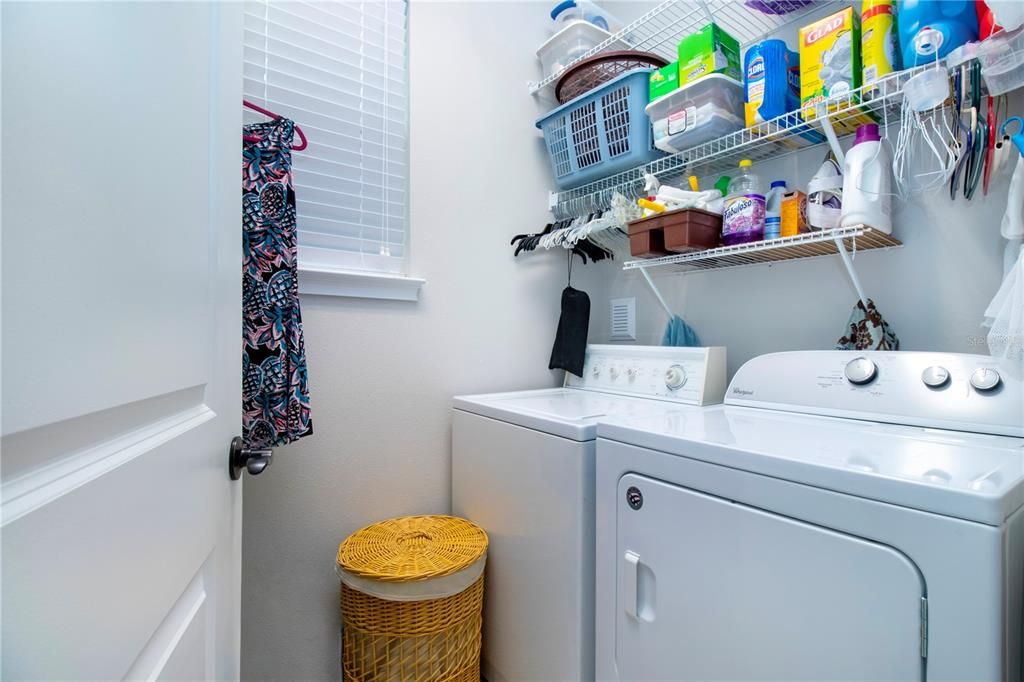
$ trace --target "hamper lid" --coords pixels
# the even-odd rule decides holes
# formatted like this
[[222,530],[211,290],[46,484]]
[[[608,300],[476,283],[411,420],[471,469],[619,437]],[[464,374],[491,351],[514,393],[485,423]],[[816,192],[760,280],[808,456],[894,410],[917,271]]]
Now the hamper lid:
[[488,538],[483,529],[468,520],[452,516],[431,515],[401,517],[378,522],[353,533],[339,546],[337,561],[339,567],[350,574],[381,581],[400,582],[424,580],[450,575],[466,568],[478,561],[486,553]]

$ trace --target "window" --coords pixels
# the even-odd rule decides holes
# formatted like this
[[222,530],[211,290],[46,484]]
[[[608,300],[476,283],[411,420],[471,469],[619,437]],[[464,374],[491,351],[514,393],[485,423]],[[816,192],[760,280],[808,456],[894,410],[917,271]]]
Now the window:
[[[296,195],[300,271],[404,274],[407,239],[408,129],[407,3],[403,0],[321,2],[245,0],[244,93],[247,99],[294,120],[308,137],[308,149],[293,154],[293,178]],[[246,122],[260,119],[246,108]]]

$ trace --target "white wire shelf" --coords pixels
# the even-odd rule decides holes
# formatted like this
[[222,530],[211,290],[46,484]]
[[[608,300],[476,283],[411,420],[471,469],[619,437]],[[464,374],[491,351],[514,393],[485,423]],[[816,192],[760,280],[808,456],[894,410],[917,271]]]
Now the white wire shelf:
[[868,250],[884,250],[902,247],[902,243],[890,235],[864,225],[815,231],[788,237],[731,246],[726,246],[703,251],[677,254],[656,258],[631,260],[623,264],[623,270],[666,268],[686,272],[719,269],[835,255],[839,253],[837,241],[843,244],[847,252],[852,254]]
[[582,215],[607,208],[615,191],[633,199],[643,195],[644,175],[650,173],[664,182],[671,182],[686,174],[701,176],[715,175],[735,170],[739,160],[746,158],[756,162],[770,157],[775,158],[811,147],[827,143],[813,117],[819,112],[827,110],[837,137],[852,134],[861,123],[873,121],[886,125],[899,123],[902,104],[903,87],[909,78],[932,65],[895,72],[884,77],[875,83],[803,108],[799,113],[791,112],[754,126],[740,130],[630,169],[575,188],[553,193],[550,207],[557,219]]
[[[637,50],[655,53],[671,62],[677,59],[677,45],[684,36],[695,32],[710,22],[714,22],[731,35],[744,47],[796,22],[804,20],[808,15],[824,8],[839,8],[848,4],[839,0],[822,0],[806,5],[802,2],[792,2],[789,13],[781,15],[767,15],[745,6],[741,0],[666,0],[575,60],[566,65],[566,70],[578,62],[610,49],[620,49],[623,41]],[[530,94],[537,95],[554,84],[564,71],[529,84]],[[779,6],[785,8],[787,0],[776,0]]]

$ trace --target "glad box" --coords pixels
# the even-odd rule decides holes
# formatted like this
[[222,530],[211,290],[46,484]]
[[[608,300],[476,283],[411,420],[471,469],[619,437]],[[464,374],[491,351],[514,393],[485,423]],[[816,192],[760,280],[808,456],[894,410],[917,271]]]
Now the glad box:
[[[831,97],[845,95],[861,86],[861,38],[859,14],[851,7],[802,28],[799,33],[800,82],[801,106],[814,105]],[[815,118],[816,113],[813,109],[803,114],[805,119]]]

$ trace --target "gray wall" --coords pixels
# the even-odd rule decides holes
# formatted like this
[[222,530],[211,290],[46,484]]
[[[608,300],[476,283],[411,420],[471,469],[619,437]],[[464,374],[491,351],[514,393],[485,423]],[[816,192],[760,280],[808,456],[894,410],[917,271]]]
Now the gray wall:
[[[263,476],[245,479],[242,672],[245,679],[339,679],[339,622],[334,558],[339,542],[353,530],[380,519],[403,514],[449,512],[450,500],[450,399],[455,394],[548,386],[561,382],[561,373],[546,370],[567,270],[563,253],[537,253],[514,259],[508,242],[515,233],[538,231],[547,221],[548,164],[533,120],[542,112],[527,94],[526,82],[538,76],[532,53],[545,37],[546,5],[519,3],[413,3],[411,11],[411,274],[427,279],[418,304],[304,295],[302,300],[315,435],[277,451],[273,467]],[[604,284],[593,269],[576,267],[572,283],[595,294],[595,305],[608,297],[594,293]]]

